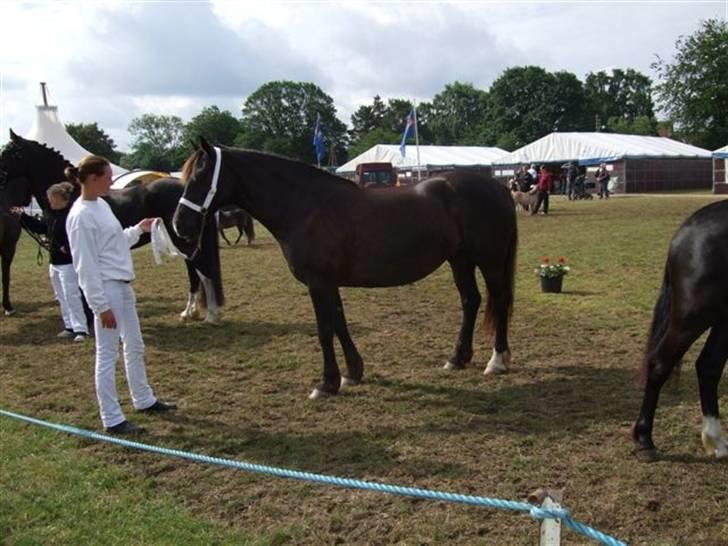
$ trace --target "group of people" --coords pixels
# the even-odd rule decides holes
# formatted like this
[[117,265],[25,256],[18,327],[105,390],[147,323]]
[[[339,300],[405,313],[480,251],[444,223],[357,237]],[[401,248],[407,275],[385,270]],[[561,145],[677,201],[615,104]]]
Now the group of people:
[[[68,180],[51,186],[47,192],[50,208],[44,221],[22,216],[25,225],[32,230],[44,230],[48,238],[51,256],[50,275],[55,295],[59,302],[64,324],[60,337],[71,337],[77,341],[83,341],[90,335],[83,309],[82,292],[93,316],[96,349],[95,364],[95,386],[101,420],[106,432],[113,434],[128,434],[141,432],[142,428],[127,420],[118,399],[115,376],[120,340],[122,344],[126,376],[134,408],[139,412],[152,413],[176,410],[175,404],[159,400],[148,383],[144,358],[144,347],[132,283],[135,277],[130,248],[137,243],[143,232],[149,232],[155,219],[146,218],[134,226],[123,229],[103,197],[109,192],[112,181],[111,165],[104,157],[90,155],[81,160],[78,167],[66,167],[65,175]],[[76,188],[75,184],[80,185],[80,195],[71,205],[71,198]],[[15,214],[23,214],[21,209],[12,209]]]

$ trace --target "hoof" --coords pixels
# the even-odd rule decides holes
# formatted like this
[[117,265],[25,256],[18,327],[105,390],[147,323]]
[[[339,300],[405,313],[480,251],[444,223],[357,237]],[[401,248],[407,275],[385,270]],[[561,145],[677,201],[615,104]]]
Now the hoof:
[[503,374],[507,372],[507,368],[506,368],[502,366],[498,366],[492,365],[494,366],[489,366],[484,370],[483,375],[485,376],[494,375],[498,375]]
[[217,327],[222,326],[222,321],[218,318],[213,318],[207,317],[203,322],[208,325]]
[[633,449],[633,453],[638,460],[642,462],[649,463],[656,462],[659,458],[657,450],[654,448],[638,448]]
[[335,396],[335,394],[322,390],[316,387],[311,393],[308,398],[311,400],[315,400],[329,398]]
[[355,386],[360,384],[360,381],[353,379],[348,377],[342,376],[340,384],[341,387]]
[[16,314],[16,311],[13,309],[5,309],[4,312],[4,316],[8,317]]
[[461,364],[462,365],[459,365],[455,364],[450,361],[448,361],[443,365],[443,369],[448,370],[461,370],[465,368],[465,366]]

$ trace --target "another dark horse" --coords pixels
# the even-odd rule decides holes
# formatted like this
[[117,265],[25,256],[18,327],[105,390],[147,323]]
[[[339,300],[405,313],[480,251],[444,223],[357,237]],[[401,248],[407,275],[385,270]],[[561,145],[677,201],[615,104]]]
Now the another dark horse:
[[[181,315],[182,319],[195,316],[198,311],[196,307],[196,297],[202,284],[206,299],[207,311],[205,322],[218,323],[220,315],[220,308],[224,303],[216,228],[212,221],[206,224],[196,252],[194,247],[175,235],[171,222],[177,203],[183,192],[182,183],[177,179],[159,179],[146,184],[137,185],[123,190],[113,191],[106,198],[123,227],[134,225],[146,217],[161,217],[178,249],[188,256],[194,255],[192,259],[185,260],[190,286],[187,306]],[[0,186],[7,195],[14,195],[12,206],[27,206],[32,193],[44,211],[50,209],[45,192],[49,186],[64,179],[64,170],[69,164],[59,152],[36,142],[20,138],[10,130],[10,141],[0,153]],[[149,235],[145,233],[137,246],[149,243]]]
[[[278,241],[294,277],[307,286],[313,303],[324,360],[323,379],[310,395],[311,399],[338,393],[341,384],[357,384],[363,377],[363,362],[349,334],[339,291],[339,286],[384,287],[416,282],[436,270],[445,260],[450,263],[463,308],[463,320],[454,351],[446,367],[461,368],[473,358],[472,334],[481,300],[474,269],[482,271],[489,294],[485,317],[495,325],[495,347],[485,373],[505,371],[510,356],[507,333],[514,288],[514,270],[517,246],[517,226],[513,204],[507,189],[493,180],[473,173],[454,172],[408,187],[374,192],[308,165],[277,156],[253,151],[211,147],[205,140],[186,162],[182,178],[188,182],[173,221],[179,235],[191,241],[197,237],[208,213],[231,202],[243,208],[264,225]],[[343,381],[335,358],[333,340],[335,333],[342,346],[348,370]]]
[[637,443],[637,455],[650,462],[658,456],[652,438],[653,425],[660,389],[688,349],[707,329],[711,330],[696,363],[703,419],[702,441],[707,451],[719,458],[728,456],[728,445],[720,422],[717,389],[728,355],[728,243],[728,201],[721,201],[701,208],[680,227],[671,242],[666,262],[663,283],[654,311],[643,366],[645,385],[643,401],[639,416],[633,428],[633,439]]
[[253,218],[244,210],[236,206],[226,206],[220,208],[217,213],[218,232],[228,245],[231,245],[224,232],[225,229],[233,227],[237,228],[238,232],[237,238],[233,244],[237,244],[245,233],[248,245],[252,245],[255,239],[255,235]]

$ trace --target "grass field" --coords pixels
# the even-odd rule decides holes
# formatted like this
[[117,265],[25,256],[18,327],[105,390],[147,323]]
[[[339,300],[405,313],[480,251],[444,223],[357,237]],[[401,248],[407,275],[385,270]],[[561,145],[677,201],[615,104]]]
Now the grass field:
[[[640,464],[631,454],[630,427],[637,414],[641,394],[635,379],[669,241],[682,219],[715,197],[690,195],[616,197],[608,201],[570,202],[555,198],[550,217],[521,216],[516,299],[511,330],[512,372],[484,379],[482,372],[492,348],[478,325],[474,365],[458,373],[440,369],[451,352],[460,323],[459,301],[448,266],[414,285],[379,290],[343,289],[342,294],[353,337],[365,361],[365,383],[329,400],[311,402],[306,398],[321,374],[321,359],[312,307],[305,287],[293,279],[274,240],[258,226],[258,245],[222,248],[227,305],[221,328],[177,321],[186,299],[185,268],[176,260],[155,267],[149,247],[134,251],[138,305],[146,344],[150,382],[162,399],[175,399],[181,408],[173,416],[134,416],[122,376],[118,383],[124,410],[149,431],[139,441],[205,454],[334,475],[515,500],[542,486],[564,489],[564,502],[576,519],[634,545],[723,545],[728,541],[726,465],[704,454],[700,441],[701,416],[692,365],[701,343],[689,351],[680,383],[662,392],[654,439],[666,456],[655,464]],[[94,443],[0,418],[0,544],[181,544],[534,545],[539,527],[527,516],[487,509],[388,496],[259,476]],[[45,268],[36,266],[36,246],[24,235],[13,270],[13,299],[19,314],[0,320],[0,408],[99,431],[93,384],[93,346],[55,340],[61,326]],[[543,256],[565,256],[572,268],[561,294],[541,294],[535,270]],[[563,545],[593,544],[570,530],[563,530]],[[725,387],[718,391],[724,408],[728,402]]]

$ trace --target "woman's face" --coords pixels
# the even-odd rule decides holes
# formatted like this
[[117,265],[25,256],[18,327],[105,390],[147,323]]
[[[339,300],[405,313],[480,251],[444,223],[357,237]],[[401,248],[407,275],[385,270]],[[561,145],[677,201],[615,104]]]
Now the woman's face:
[[108,194],[112,183],[112,171],[110,166],[106,164],[103,174],[98,175],[90,174],[87,180],[87,184],[91,184],[96,194],[102,196]]

